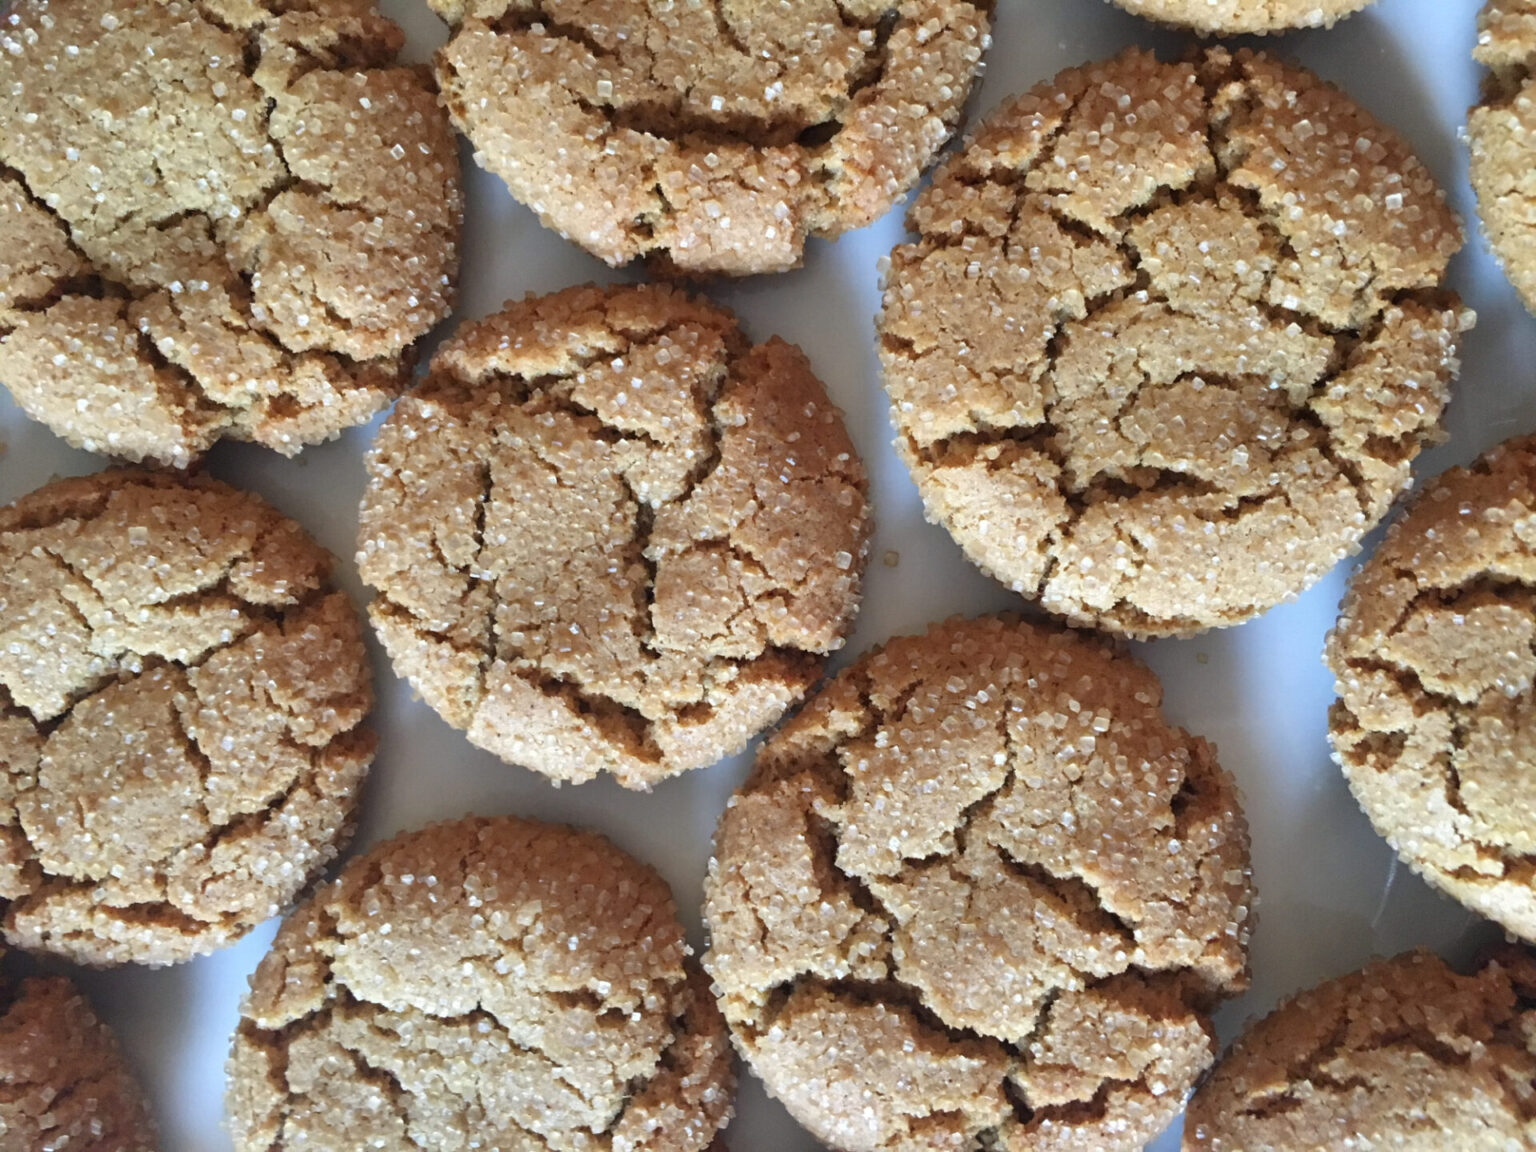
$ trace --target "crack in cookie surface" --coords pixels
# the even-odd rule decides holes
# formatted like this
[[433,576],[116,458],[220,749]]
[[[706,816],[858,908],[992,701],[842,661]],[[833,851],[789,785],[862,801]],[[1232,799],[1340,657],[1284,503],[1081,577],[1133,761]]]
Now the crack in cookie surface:
[[58,12],[35,0],[20,0],[3,32],[0,77],[12,95],[0,110],[0,378],[26,411],[78,446],[123,457],[185,466],[223,435],[254,440],[288,454],[369,418],[404,386],[414,342],[447,313],[452,301],[461,213],[456,149],[427,76],[393,63],[402,35],[365,0],[322,0],[272,7],[232,0],[79,4]]
[[707,959],[738,1046],[775,1094],[824,1142],[858,1151],[942,1144],[959,1148],[1138,1147],[1161,1131],[1213,1054],[1207,1010],[1245,986],[1249,880],[1246,827],[1231,782],[1205,743],[1165,724],[1156,679],[1142,666],[1081,635],[998,617],[942,624],[924,637],[897,639],[836,677],[761,749],[754,771],[723,817],[706,886]]
[[1066,72],[996,113],[939,172],[909,216],[919,239],[892,253],[880,323],[882,361],[901,453],[919,485],[929,518],[945,525],[982,569],[1070,620],[1133,635],[1178,635],[1238,622],[1302,591],[1349,551],[1407,485],[1413,456],[1437,430],[1467,313],[1437,286],[1460,235],[1438,189],[1400,141],[1323,83],[1259,56],[1214,49],[1188,63],[1166,65],[1134,51],[1101,65]]
[[379,596],[369,611],[396,666],[447,720],[502,757],[563,780],[584,781],[603,767],[634,788],[737,751],[811,687],[825,654],[840,646],[856,609],[868,534],[865,476],[838,414],[800,352],[779,340],[751,348],[727,313],[667,289],[586,287],[523,302],[463,331],[436,356],[430,376],[387,420],[369,457],[370,482],[360,518],[359,568]]
[[356,795],[373,753],[373,736],[361,723],[373,702],[359,617],[329,581],[330,556],[263,502],[213,481],[120,470],[53,484],[0,511],[0,895],[4,933],[14,943],[95,964],[176,962],[227,944],[284,907],[335,854],[351,832]]

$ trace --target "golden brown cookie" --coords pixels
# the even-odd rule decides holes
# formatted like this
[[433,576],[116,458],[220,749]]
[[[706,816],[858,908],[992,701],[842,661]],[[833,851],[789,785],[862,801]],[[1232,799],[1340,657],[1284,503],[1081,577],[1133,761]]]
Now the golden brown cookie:
[[454,30],[435,61],[444,101],[484,167],[502,178],[546,225],[614,266],[645,256],[682,273],[735,275],[782,270],[799,265],[807,236],[833,237],[876,220],[913,186],[956,125],[989,39],[990,0],[796,0],[714,0],[659,4],[638,0],[429,0]]
[[939,172],[908,217],[919,238],[893,252],[879,325],[882,359],[898,440],[931,519],[944,525],[983,570],[1071,621],[1134,636],[1186,635],[1243,621],[1306,589],[1352,549],[1406,486],[1419,447],[1436,436],[1466,314],[1452,295],[1436,290],[1460,233],[1431,177],[1400,140],[1332,87],[1261,55],[1215,48],[1175,65],[1134,50],[1107,62],[1067,71],[999,110]]
[[1536,144],[1536,103],[1532,84],[1533,64],[1536,60],[1536,0],[1489,0],[1480,15],[1474,58],[1489,70],[1479,105],[1470,110],[1466,134],[1470,150],[1469,177],[1477,198],[1478,212],[1490,247],[1528,309],[1536,313],[1536,174]]
[[1207,1010],[1245,987],[1251,889],[1247,828],[1231,781],[1208,744],[1163,721],[1160,684],[1144,666],[1087,635],[1003,617],[948,621],[923,636],[898,638],[841,673],[761,748],[754,772],[723,815],[706,884],[707,958],[736,1044],[773,1094],[818,1138],[844,1151],[945,1148],[1138,1150],[1170,1122],[1215,1051]]
[[24,980],[16,989],[0,988],[0,1146],[8,1152],[155,1152],[159,1143],[139,1086],[122,1062],[114,1036],[67,979],[54,977]]
[[612,1149],[616,1152],[703,1152],[730,1116],[735,1077],[725,1027],[696,961],[690,958],[670,892],[658,874],[593,833],[510,818],[466,818],[398,836],[349,865],[287,921],[252,980],[230,1060],[226,1105],[237,1152],[301,1148],[314,1152],[504,1149]]
[[368,459],[369,483],[361,510],[359,563],[363,578],[379,592],[369,614],[397,669],[429,704],[480,747],[558,780],[583,781],[606,769],[632,789],[721,759],[777,720],[818,678],[825,654],[841,645],[857,605],[868,534],[865,476],[840,418],[800,351],[778,339],[751,347],[728,312],[666,287],[586,287],[525,300],[460,330],[435,356],[429,376],[385,421]]
[[1330,713],[1330,740],[1352,790],[1375,827],[1407,863],[1436,886],[1525,939],[1536,942],[1536,599],[1536,436],[1506,442],[1467,469],[1454,469],[1429,482],[1352,581],[1325,653],[1340,698]]
[[1531,1094],[1536,1077],[1536,957],[1521,949],[1503,948],[1471,976],[1459,976],[1431,953],[1419,950],[1376,963],[1291,998],[1241,1036],[1189,1103],[1182,1147],[1189,1152],[1345,1152],[1356,1149],[1392,1149],[1404,1152],[1505,1152],[1536,1147],[1536,1111]]
[[331,558],[296,525],[258,499],[207,478],[120,470],[50,484],[0,511],[0,923],[9,942],[88,964],[172,963],[225,946],[290,903],[350,837],[359,787],[373,756],[374,735],[362,724],[373,698],[358,614],[330,581]]
[[1339,20],[1366,7],[1373,0],[1112,0],[1123,9],[1159,22],[1188,28],[1203,34],[1231,35],[1249,33],[1261,34],[1297,28],[1330,27]]
[[368,419],[396,395],[408,378],[414,342],[450,310],[457,271],[461,206],[456,145],[425,71],[394,65],[403,35],[366,0],[121,0],[15,0],[0,36],[0,300],[0,378],[24,410],[76,446],[124,458],[185,466],[221,437],[255,440],[288,455]]

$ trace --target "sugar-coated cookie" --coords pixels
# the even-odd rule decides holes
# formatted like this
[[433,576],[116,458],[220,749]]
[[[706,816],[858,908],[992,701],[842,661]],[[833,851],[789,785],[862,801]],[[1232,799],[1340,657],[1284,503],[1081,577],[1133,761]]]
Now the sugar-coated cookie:
[[1113,0],[1116,4],[1130,12],[1164,23],[1188,28],[1204,34],[1261,34],[1297,28],[1329,27],[1342,18],[1366,7],[1373,0]]
[[1536,0],[1489,0],[1479,16],[1479,33],[1473,56],[1489,70],[1480,104],[1470,110],[1466,133],[1470,151],[1469,177],[1476,195],[1478,211],[1489,245],[1528,309],[1536,313],[1536,178],[1531,174],[1536,167],[1536,91],[1532,84],[1532,62],[1536,60]]

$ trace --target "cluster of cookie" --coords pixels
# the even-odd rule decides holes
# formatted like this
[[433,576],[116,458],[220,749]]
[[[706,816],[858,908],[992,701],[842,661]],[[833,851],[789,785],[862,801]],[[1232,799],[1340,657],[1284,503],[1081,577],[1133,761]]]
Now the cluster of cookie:
[[[866,655],[810,696],[857,610],[869,533],[867,481],[840,417],[798,348],[748,342],[729,313],[668,286],[574,287],[461,327],[404,397],[417,341],[452,308],[462,203],[450,120],[543,221],[614,265],[640,257],[673,274],[741,274],[793,267],[806,241],[868,223],[912,188],[956,124],[989,37],[987,8],[959,0],[729,4],[434,3],[454,29],[431,74],[395,64],[401,34],[365,0],[19,0],[0,34],[0,377],[25,410],[78,445],[143,465],[48,485],[0,512],[0,926],[10,945],[93,965],[174,963],[228,944],[297,900],[346,844],[375,744],[361,620],[331,581],[332,558],[261,500],[184,469],[223,436],[294,452],[394,405],[369,452],[357,558],[375,631],[400,675],[474,744],[561,782],[607,772],[634,789],[736,753],[795,707],[722,817],[706,889],[710,952],[694,961],[664,881],[596,835],[517,819],[464,819],[405,834],[354,860],[292,912],[252,981],[230,1059],[228,1117],[239,1149],[598,1148],[703,1152],[731,1115],[734,1046],[805,1127],[837,1149],[1130,1149],[1161,1132],[1215,1061],[1211,1009],[1246,986],[1253,886],[1237,789],[1207,743],[1164,722],[1156,677],[1103,637],[1007,616],[950,621]],[[926,505],[978,565],[1068,624],[1128,637],[1187,635],[1247,620],[1312,585],[1384,519],[1438,427],[1470,316],[1440,284],[1461,235],[1440,191],[1403,142],[1330,86],[1264,55],[1213,47],[1171,64],[1140,52],[1065,72],[998,110],[937,171],[889,263],[877,333],[898,445]],[[1326,653],[1340,688],[1330,727],[1338,759],[1379,830],[1428,878],[1527,941],[1535,940],[1536,440],[1523,440],[1431,484],[1355,579]],[[1248,1032],[1194,1096],[1185,1147],[1528,1146],[1536,1139],[1536,958],[1512,945],[1466,977],[1413,953],[1308,992]],[[65,981],[44,978],[0,997],[0,1142],[7,1148],[149,1149],[150,1123],[105,1031]],[[1514,270],[1531,267],[1527,75],[1536,51],[1536,3],[1494,0],[1479,51],[1496,76],[1473,122],[1474,175],[1491,235]],[[1221,33],[1331,22],[1365,0],[1118,0],[1143,14]]]

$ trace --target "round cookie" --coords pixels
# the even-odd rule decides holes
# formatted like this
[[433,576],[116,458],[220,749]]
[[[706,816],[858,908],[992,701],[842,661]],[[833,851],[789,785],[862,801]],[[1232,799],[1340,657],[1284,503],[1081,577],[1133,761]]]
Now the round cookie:
[[1528,941],[1536,937],[1536,698],[1536,436],[1506,442],[1467,469],[1454,469],[1431,481],[1389,530],[1379,550],[1355,573],[1325,652],[1340,697],[1330,713],[1330,741],[1356,798],[1374,825],[1408,864],[1432,884]]
[[1135,14],[1164,23],[1188,28],[1203,34],[1235,35],[1240,34],[1261,34],[1297,28],[1330,27],[1339,20],[1366,7],[1373,0],[1112,0],[1120,7]]
[[0,988],[0,1145],[10,1152],[154,1152],[160,1146],[138,1083],[122,1062],[115,1037],[67,979],[52,977],[26,980],[13,989]]
[[301,1147],[312,1152],[501,1149],[612,1148],[616,1152],[703,1152],[730,1116],[735,1076],[725,1027],[697,962],[691,959],[670,893],[661,877],[596,834],[511,818],[467,818],[400,835],[351,863],[286,922],[252,980],[229,1061],[226,1108],[237,1152]]
[[359,787],[373,756],[375,738],[361,723],[373,702],[360,617],[330,581],[331,556],[261,500],[206,478],[120,470],[50,484],[0,511],[0,925],[8,942],[87,964],[172,963],[227,945],[292,901],[350,837]]
[[817,1138],[846,1152],[913,1148],[1138,1150],[1170,1122],[1215,1051],[1207,1010],[1245,987],[1251,889],[1247,829],[1233,786],[1207,743],[1167,724],[1160,714],[1161,687],[1147,668],[1088,636],[1002,617],[947,621],[923,636],[896,639],[841,673],[761,748],[754,771],[723,815],[705,888],[710,949],[705,958],[738,1047],[767,1086]]
[[664,776],[714,763],[775,722],[818,679],[824,655],[842,644],[857,605],[869,527],[864,473],[840,419],[800,351],[780,340],[750,347],[729,313],[667,287],[583,287],[510,305],[502,313],[464,327],[437,352],[427,380],[396,406],[369,453],[357,558],[364,580],[379,592],[369,614],[397,669],[430,705],[480,747],[560,781],[583,781],[606,769],[627,787],[645,789]]
[[1531,142],[1536,129],[1536,103],[1532,99],[1532,61],[1536,61],[1536,0],[1489,0],[1479,16],[1479,33],[1473,57],[1489,70],[1480,104],[1470,110],[1466,134],[1470,150],[1469,177],[1476,196],[1478,211],[1488,243],[1528,310],[1536,312],[1536,183],[1531,174],[1536,162],[1536,151]]
[[1184,635],[1244,621],[1303,591],[1353,549],[1407,485],[1418,449],[1436,435],[1467,313],[1437,286],[1460,240],[1457,225],[1429,175],[1400,139],[1322,81],[1260,55],[1215,48],[1170,65],[1139,51],[1061,74],[996,112],[940,171],[908,216],[918,239],[893,251],[878,330],[898,449],[914,475],[929,518],[945,526],[981,569],[1070,621],[1137,637]]
[[415,342],[451,307],[462,211],[456,142],[424,70],[394,65],[403,35],[366,0],[202,0],[82,0],[68,4],[15,0],[0,34],[0,266],[0,378],[24,410],[76,446],[128,459],[185,466],[221,437],[254,440],[289,455],[372,417],[408,383]]
[[1242,1035],[1189,1103],[1182,1146],[1188,1152],[1279,1152],[1390,1148],[1410,1152],[1500,1152],[1536,1146],[1536,1120],[1531,1109],[1531,1088],[1536,1072],[1536,958],[1524,950],[1505,947],[1470,976],[1459,976],[1429,951],[1410,952],[1368,966],[1293,997]]
[[765,0],[662,4],[639,0],[555,0],[536,6],[501,0],[429,0],[454,30],[435,60],[443,100],[483,167],[501,177],[547,226],[614,266],[645,257],[676,273],[736,275],[784,270],[799,265],[807,236],[832,237],[874,221],[912,187],[956,126],[988,42],[992,0],[798,0],[794,5]]

